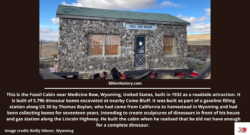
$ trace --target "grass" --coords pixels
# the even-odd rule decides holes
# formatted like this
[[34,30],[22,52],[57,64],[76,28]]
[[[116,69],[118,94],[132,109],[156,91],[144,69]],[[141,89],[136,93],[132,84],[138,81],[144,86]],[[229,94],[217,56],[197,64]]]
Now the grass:
[[195,34],[187,35],[187,39],[188,41],[192,41],[205,40],[210,40],[211,38],[211,34],[210,33],[208,34]]
[[[40,57],[52,57],[57,58],[58,54],[57,46],[56,43],[43,43],[42,46],[42,56]],[[39,55],[40,53],[40,43],[39,45]]]

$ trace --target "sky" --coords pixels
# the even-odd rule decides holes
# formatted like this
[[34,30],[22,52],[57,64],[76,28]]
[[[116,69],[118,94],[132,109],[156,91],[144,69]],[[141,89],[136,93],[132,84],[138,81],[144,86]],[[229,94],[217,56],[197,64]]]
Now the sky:
[[211,4],[210,0],[151,0],[40,0],[40,13],[39,17],[40,22],[39,24],[40,36],[40,40],[58,41],[59,33],[59,20],[56,16],[56,11],[59,5],[77,6],[84,7],[96,8],[117,10],[153,13],[164,13],[172,15],[187,21],[191,23],[187,28],[187,34],[199,34],[210,33],[210,11],[211,13],[210,4]]

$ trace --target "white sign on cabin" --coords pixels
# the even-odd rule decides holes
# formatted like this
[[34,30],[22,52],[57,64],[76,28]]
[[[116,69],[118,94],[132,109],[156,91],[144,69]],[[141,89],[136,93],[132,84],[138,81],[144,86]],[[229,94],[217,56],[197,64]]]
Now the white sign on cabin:
[[130,24],[126,24],[126,29],[134,29],[147,30],[155,30],[155,26],[151,25],[144,25]]

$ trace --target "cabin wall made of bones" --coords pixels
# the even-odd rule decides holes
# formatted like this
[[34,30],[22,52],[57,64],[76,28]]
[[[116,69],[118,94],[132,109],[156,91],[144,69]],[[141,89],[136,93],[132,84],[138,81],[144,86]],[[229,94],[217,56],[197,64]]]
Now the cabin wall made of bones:
[[[109,21],[105,21],[77,19],[71,19],[59,18],[59,50],[58,65],[57,72],[83,72],[87,73],[96,72],[110,71],[114,66],[120,71],[138,70],[157,69],[188,69],[187,64],[187,35],[186,26],[180,25],[176,25],[137,23],[133,23],[129,22],[129,24],[150,25],[156,26],[156,30],[148,30],[126,29],[125,24],[127,22]],[[118,57],[108,57],[104,56],[96,57],[92,57],[88,55],[88,35],[93,33],[106,34],[115,34],[119,35],[119,43],[120,51]],[[142,35],[146,36],[146,67],[141,67],[139,68],[134,66],[134,59],[135,51],[134,53],[135,39],[135,35]],[[176,57],[168,57],[164,56],[163,51],[163,36],[171,35],[175,37],[175,49]]]

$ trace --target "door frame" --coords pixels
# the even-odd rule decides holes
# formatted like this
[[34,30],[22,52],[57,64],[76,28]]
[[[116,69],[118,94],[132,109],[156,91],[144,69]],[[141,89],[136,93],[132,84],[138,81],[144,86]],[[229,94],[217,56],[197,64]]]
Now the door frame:
[[135,68],[143,68],[147,67],[148,63],[147,62],[147,56],[146,58],[147,50],[147,45],[146,41],[147,35],[135,35],[134,48],[134,53],[135,51],[134,57],[134,61],[135,62],[136,55],[137,53],[136,54],[137,50],[137,38],[139,37],[143,37],[144,38],[145,50],[143,55],[145,55],[145,66],[143,67],[136,67],[135,64],[134,62],[134,65]]

